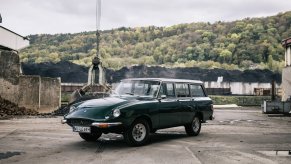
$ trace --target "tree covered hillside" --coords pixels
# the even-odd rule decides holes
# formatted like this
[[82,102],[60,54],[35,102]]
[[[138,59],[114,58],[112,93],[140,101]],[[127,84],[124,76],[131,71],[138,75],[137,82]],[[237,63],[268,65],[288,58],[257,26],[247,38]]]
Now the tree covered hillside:
[[[118,69],[122,67],[134,64],[163,65],[171,67],[188,67],[197,66],[203,68],[209,68],[242,69],[266,68],[277,71],[283,66],[284,54],[284,50],[281,44],[281,40],[291,36],[291,12],[279,13],[278,15],[264,18],[248,18],[241,20],[231,22],[199,23],[181,24],[168,27],[158,27],[152,26],[146,27],[126,28],[124,27],[112,30],[102,31],[100,50],[103,60],[105,66],[109,68]],[[91,60],[96,53],[96,36],[94,31],[92,32],[84,32],[72,34],[60,34],[50,35],[46,34],[38,35],[30,35],[31,46],[21,51],[21,60],[26,63],[32,63],[68,61],[87,66],[91,64]]]

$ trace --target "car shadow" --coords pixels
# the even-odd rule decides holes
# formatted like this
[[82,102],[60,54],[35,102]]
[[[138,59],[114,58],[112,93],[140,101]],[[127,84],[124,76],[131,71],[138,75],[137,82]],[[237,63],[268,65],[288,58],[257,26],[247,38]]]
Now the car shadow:
[[168,131],[166,132],[162,131],[164,132],[159,132],[152,134],[151,133],[150,140],[149,144],[154,144],[158,143],[167,142],[172,140],[176,140],[189,137],[189,136],[184,133],[180,132],[176,132]]
[[[127,149],[132,149],[133,147],[127,145],[125,141],[124,140],[122,135],[114,134],[105,134],[100,137],[97,141],[93,142],[87,142],[83,140],[80,137],[80,141],[78,141],[68,144],[67,147],[71,149],[82,149],[82,151],[90,151],[90,152],[94,151],[97,153],[101,153],[105,151],[109,151]],[[161,131],[163,132],[159,132],[152,134],[150,134],[150,139],[147,145],[144,146],[156,145],[155,144],[165,143],[173,140],[177,140],[190,137],[185,134],[186,133],[178,132],[174,132],[166,131],[168,132]]]

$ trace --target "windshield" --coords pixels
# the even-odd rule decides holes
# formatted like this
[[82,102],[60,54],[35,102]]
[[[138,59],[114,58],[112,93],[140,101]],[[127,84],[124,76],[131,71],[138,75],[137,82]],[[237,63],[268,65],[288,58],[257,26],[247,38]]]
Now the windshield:
[[115,91],[118,95],[128,95],[141,96],[152,97],[156,97],[157,93],[159,88],[160,82],[156,81],[135,80],[129,80],[125,81],[122,81],[117,87]]

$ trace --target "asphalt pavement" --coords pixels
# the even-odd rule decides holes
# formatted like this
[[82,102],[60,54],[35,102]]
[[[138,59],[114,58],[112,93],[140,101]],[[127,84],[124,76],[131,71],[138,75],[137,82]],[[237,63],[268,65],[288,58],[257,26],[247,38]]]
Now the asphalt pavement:
[[131,164],[136,164],[167,163],[165,164],[178,163],[184,164],[193,163],[214,163],[218,164],[235,163],[262,163],[266,164],[273,163],[291,163],[291,121],[291,117],[280,116],[270,117],[268,115],[262,114],[260,108],[244,107],[239,108],[221,109],[215,109],[215,114],[216,120],[203,124],[200,135],[195,137],[188,137],[185,132],[183,127],[179,127],[160,130],[155,134],[151,134],[151,141],[148,145],[140,147],[131,147],[127,146],[123,139],[122,135],[114,134],[103,134],[99,140],[95,142],[86,142],[81,139],[77,133],[73,133],[71,128],[60,123],[62,117],[47,118],[25,117],[7,120],[0,120],[0,163],[25,163],[29,164],[40,163],[101,163],[108,164],[112,163]]

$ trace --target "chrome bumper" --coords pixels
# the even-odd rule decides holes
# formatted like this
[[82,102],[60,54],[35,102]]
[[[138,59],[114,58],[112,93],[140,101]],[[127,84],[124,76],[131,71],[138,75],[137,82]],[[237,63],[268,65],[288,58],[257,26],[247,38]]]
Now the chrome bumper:
[[99,123],[101,122],[95,122],[91,124],[93,125],[91,126],[95,126],[99,128],[107,128],[117,126],[119,126],[123,124],[120,122],[107,123],[105,122]]
[[63,119],[61,121],[62,125],[63,124],[67,123],[67,120]]
[[[90,125],[95,126],[101,128],[109,128],[110,127],[122,125],[122,123],[120,122],[114,122],[110,123],[102,122],[95,122]],[[67,122],[67,120],[66,119],[62,119],[61,122],[62,124],[66,124]]]

